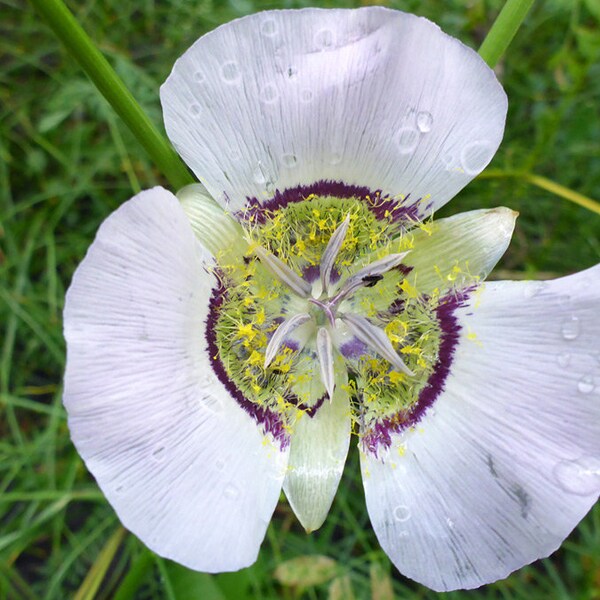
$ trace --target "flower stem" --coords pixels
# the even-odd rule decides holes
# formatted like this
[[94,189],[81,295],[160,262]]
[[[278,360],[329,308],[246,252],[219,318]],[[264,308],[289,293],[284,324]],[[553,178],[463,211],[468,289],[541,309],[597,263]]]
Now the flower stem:
[[530,184],[552,193],[564,199],[574,203],[600,215],[600,202],[572,190],[545,177],[526,172],[516,171],[488,170],[481,174],[478,178],[486,179],[487,178],[501,178],[512,177],[521,179]]
[[51,28],[64,45],[71,56],[77,60],[88,76],[135,136],[157,167],[173,187],[178,189],[195,181],[168,141],[160,133],[129,91],[122,80],[115,72],[61,0],[29,0],[35,9]]
[[529,10],[533,4],[534,0],[507,0],[487,35],[479,50],[479,54],[491,68],[495,67],[513,39]]

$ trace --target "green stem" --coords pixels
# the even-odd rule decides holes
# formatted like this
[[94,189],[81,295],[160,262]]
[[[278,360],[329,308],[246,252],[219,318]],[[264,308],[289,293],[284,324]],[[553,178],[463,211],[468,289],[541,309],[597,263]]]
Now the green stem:
[[529,10],[533,4],[534,0],[507,0],[486,37],[479,50],[479,54],[491,68],[495,67],[513,39]]
[[496,178],[504,178],[508,177],[521,179],[530,184],[545,190],[562,198],[585,208],[590,211],[600,215],[600,204],[599,202],[572,190],[545,177],[526,172],[518,171],[488,170],[478,176],[479,179]]
[[159,132],[110,65],[61,0],[29,0],[34,8],[47,23],[65,46],[72,57],[78,61],[88,76],[139,141],[155,164],[174,188],[178,189],[195,181],[169,143]]

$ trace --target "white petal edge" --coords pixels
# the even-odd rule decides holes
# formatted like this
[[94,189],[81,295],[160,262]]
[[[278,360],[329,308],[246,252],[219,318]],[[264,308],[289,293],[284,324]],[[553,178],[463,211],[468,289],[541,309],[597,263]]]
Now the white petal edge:
[[489,282],[457,313],[463,331],[444,391],[414,429],[393,436],[393,446],[378,457],[360,453],[368,513],[383,548],[402,573],[438,591],[475,587],[497,580],[528,563],[552,553],[593,506],[600,492],[600,365],[597,342],[600,337],[600,265],[578,274],[550,282]]
[[175,196],[160,187],[141,193],[123,205],[102,224],[95,240],[75,274],[67,296],[63,327],[68,346],[64,399],[74,444],[123,523],[155,552],[191,568],[208,572],[236,570],[254,562],[280,493],[288,455],[262,435],[254,420],[239,407],[213,373],[206,345],[205,326],[212,288],[216,285],[211,256],[199,245]]
[[247,196],[264,202],[275,192],[325,179],[363,186],[399,197],[410,195],[407,205],[422,199],[420,213],[427,213],[447,202],[488,164],[502,140],[507,106],[506,96],[494,73],[475,52],[424,18],[380,7],[366,7],[354,10],[315,8],[264,12],[235,20],[200,38],[177,62],[160,91],[166,130],[175,147],[217,201],[234,212],[245,208]]
[[300,522],[307,532],[311,532],[319,528],[326,518],[331,506],[341,478],[349,447],[351,428],[351,413],[348,395],[342,386],[347,380],[339,381],[331,402],[327,397],[313,418],[305,414],[297,421],[293,429],[288,470],[284,483],[284,491],[291,506]]

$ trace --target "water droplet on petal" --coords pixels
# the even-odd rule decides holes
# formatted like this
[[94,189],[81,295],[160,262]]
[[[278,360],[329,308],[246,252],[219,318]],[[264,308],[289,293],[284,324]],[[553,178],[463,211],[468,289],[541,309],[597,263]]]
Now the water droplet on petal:
[[449,528],[452,529],[454,528],[455,524],[455,522],[449,517],[446,518],[446,523]]
[[397,141],[399,152],[402,154],[410,154],[415,150],[419,141],[419,133],[417,129],[409,126],[406,126],[399,129],[397,133]]
[[575,340],[579,336],[580,330],[580,323],[579,318],[573,315],[565,319],[562,324],[561,330],[564,340]]
[[165,450],[164,446],[160,446],[153,451],[152,454],[153,459],[157,461],[157,462],[161,462],[164,460],[165,456]]
[[462,167],[467,174],[472,175],[478,175],[487,165],[491,160],[495,151],[494,147],[487,140],[480,140],[468,144],[462,149],[460,159]]
[[589,394],[593,392],[595,388],[595,383],[593,375],[584,375],[580,380],[577,385],[578,391],[582,394]]
[[558,356],[558,357],[557,361],[560,367],[565,368],[569,366],[571,359],[571,355],[568,353],[563,353]]
[[205,393],[200,397],[199,402],[200,406],[207,410],[209,412],[215,415],[220,415],[223,411],[223,406],[221,401],[219,397],[213,395],[208,393]]
[[234,83],[238,81],[240,77],[240,73],[238,63],[234,61],[230,61],[225,63],[221,67],[221,75],[223,80],[227,83]]
[[330,153],[329,163],[332,165],[337,165],[341,163],[342,159],[342,153],[340,152],[334,151]]
[[120,494],[124,493],[125,489],[125,486],[121,485],[120,485],[115,488],[115,493]]
[[266,183],[268,179],[268,176],[266,171],[261,162],[259,162],[256,168],[253,173],[253,178],[254,182],[260,185]]
[[196,104],[192,104],[189,108],[189,111],[192,116],[197,117],[202,113],[202,109],[200,105]]
[[302,90],[300,97],[301,101],[304,103],[308,103],[312,102],[314,95],[313,91],[307,88],[307,89]]
[[283,165],[287,168],[293,168],[297,166],[298,160],[295,154],[285,154],[283,155],[282,156],[282,161]]
[[223,470],[225,468],[226,464],[227,461],[224,459],[217,459],[215,463],[215,467],[219,470]]
[[277,34],[277,27],[276,23],[274,19],[265,19],[262,23],[260,27],[261,34],[266,37],[272,37]]
[[532,298],[538,295],[547,285],[543,282],[526,282],[524,290],[524,296],[527,298]]
[[266,84],[262,89],[260,93],[260,99],[262,103],[268,104],[272,104],[276,102],[279,98],[279,92],[276,86],[272,84]]
[[433,117],[430,113],[426,111],[418,112],[417,119],[417,126],[420,132],[425,133],[430,132],[433,124]]
[[204,73],[200,71],[198,71],[194,73],[193,78],[197,83],[204,83],[206,79]]
[[334,34],[332,30],[328,29],[322,29],[317,31],[314,37],[314,42],[318,49],[322,50],[328,48],[332,46],[334,42]]
[[233,484],[230,483],[224,488],[223,495],[227,498],[231,500],[235,500],[239,498],[240,494],[240,491],[238,487]]
[[288,78],[291,79],[295,78],[297,76],[298,72],[297,68],[293,66],[289,66],[287,72]]
[[595,495],[600,491],[600,458],[588,456],[576,460],[566,461],[562,461],[555,466],[553,473],[556,480],[562,489],[569,493],[582,496]]
[[394,510],[394,518],[399,522],[405,522],[409,520],[411,515],[411,512],[408,506],[404,505],[398,505]]

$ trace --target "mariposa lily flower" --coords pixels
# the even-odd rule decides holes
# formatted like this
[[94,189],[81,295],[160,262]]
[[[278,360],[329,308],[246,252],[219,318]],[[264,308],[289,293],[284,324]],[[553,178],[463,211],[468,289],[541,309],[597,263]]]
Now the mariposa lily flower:
[[270,11],[234,21],[199,39],[177,62],[161,91],[166,127],[172,142],[202,183],[181,190],[178,197],[159,187],[130,199],[103,223],[66,296],[65,325],[68,353],[64,398],[74,443],[123,523],[154,551],[194,569],[210,572],[237,570],[254,562],[282,488],[302,525],[310,532],[322,525],[334,498],[353,432],[358,443],[368,512],[380,543],[400,572],[436,590],[477,587],[554,551],[595,502],[600,488],[600,365],[597,346],[600,333],[600,267],[550,282],[482,282],[508,246],[516,214],[508,209],[478,210],[433,222],[430,217],[488,164],[502,139],[507,103],[501,84],[477,54],[427,20],[381,7],[353,10]]

